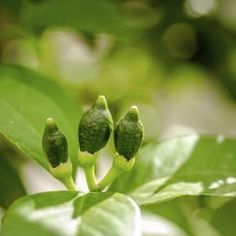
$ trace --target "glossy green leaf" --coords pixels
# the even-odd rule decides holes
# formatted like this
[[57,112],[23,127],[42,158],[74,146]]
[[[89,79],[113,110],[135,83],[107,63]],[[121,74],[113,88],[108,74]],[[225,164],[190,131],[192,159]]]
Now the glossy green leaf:
[[117,180],[111,187],[112,191],[128,192],[139,204],[150,204],[170,200],[179,197],[187,195],[195,196],[200,195],[231,196],[236,196],[236,140],[222,137],[224,136],[213,137],[192,135],[192,136],[181,137],[165,141],[157,145],[150,145],[144,148],[137,157],[137,162],[134,171],[125,175]]
[[69,155],[73,162],[74,166],[76,166],[77,153],[77,137],[76,133],[79,116],[78,108],[74,105],[73,101],[67,93],[60,87],[52,81],[33,71],[19,67],[7,66],[0,66],[0,131],[7,140],[8,140],[16,147],[27,156],[35,160],[46,168],[48,168],[48,164],[42,149],[42,137],[46,118],[52,116],[62,131],[66,135],[69,145]]
[[132,236],[141,235],[140,221],[141,221],[139,209],[135,202],[128,197],[124,195],[118,194],[114,194],[112,197],[108,198],[104,201],[103,201],[96,205],[96,207],[88,209],[82,216],[82,223],[79,230],[79,236],[95,236],[99,235],[108,236],[112,235],[117,236]]
[[73,199],[77,198],[77,193],[71,192],[54,192],[50,193],[44,193],[25,197],[16,201],[9,209],[6,214],[3,220],[1,235],[10,236],[16,235],[16,233],[19,235],[23,235],[27,236],[31,235],[42,236],[53,236],[62,235],[68,230],[77,230],[73,228],[75,228],[78,223],[77,221],[72,219],[71,216],[73,212]]
[[54,236],[71,236],[75,235],[84,236],[97,236],[99,235],[108,236],[112,235],[117,236],[132,236],[141,235],[139,226],[140,224],[140,212],[138,207],[133,200],[126,196],[118,193],[114,194],[102,193],[92,193],[82,196],[75,192],[48,192],[25,197],[15,202],[8,211],[4,219],[1,235],[8,236],[15,236],[17,231],[17,235]]

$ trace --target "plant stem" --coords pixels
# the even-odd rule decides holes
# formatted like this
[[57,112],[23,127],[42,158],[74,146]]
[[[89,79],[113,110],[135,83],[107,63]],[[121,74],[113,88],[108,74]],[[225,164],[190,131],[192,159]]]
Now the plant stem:
[[69,191],[77,191],[77,188],[72,177],[71,176],[63,179],[62,180],[62,181],[66,187]]
[[101,191],[106,187],[112,183],[122,172],[122,171],[115,166],[114,163],[113,163],[111,167],[107,173],[103,178],[98,184],[98,190]]
[[85,174],[88,187],[90,191],[93,191],[97,189],[96,180],[94,168],[94,164],[93,166],[89,166],[85,168],[84,169]]

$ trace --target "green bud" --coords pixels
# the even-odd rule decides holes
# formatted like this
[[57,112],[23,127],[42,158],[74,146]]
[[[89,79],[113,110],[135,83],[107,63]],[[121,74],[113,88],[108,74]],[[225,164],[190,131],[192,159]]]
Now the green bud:
[[139,119],[139,117],[138,110],[136,106],[132,106],[125,116],[121,118],[119,122],[117,124],[116,128],[114,132],[114,137],[115,147],[118,154],[124,157],[128,160],[129,160],[134,157],[142,143],[144,134],[144,129],[143,125]]
[[78,136],[80,148],[81,152],[87,152],[91,154],[93,154],[103,148],[107,143],[111,134],[113,125],[112,117],[108,108],[108,106],[106,100],[104,96],[99,96],[97,100],[91,109],[88,110],[82,117],[79,124],[78,132]]
[[62,163],[66,163],[68,159],[68,146],[66,138],[60,131],[52,118],[48,118],[46,121],[45,129],[44,131],[42,143],[43,149],[51,166],[54,168],[58,166]]

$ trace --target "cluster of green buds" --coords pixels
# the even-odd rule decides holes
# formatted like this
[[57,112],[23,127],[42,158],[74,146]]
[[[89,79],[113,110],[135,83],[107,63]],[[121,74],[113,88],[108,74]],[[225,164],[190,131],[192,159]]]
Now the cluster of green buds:
[[[97,182],[94,169],[97,161],[97,153],[106,146],[113,131],[113,120],[104,96],[99,96],[95,103],[88,111],[84,113],[79,123],[78,132],[79,149],[78,150],[78,163],[84,170],[88,186],[91,191],[101,191],[112,183],[118,176],[124,172],[130,171],[133,167],[135,162],[135,156],[141,145],[143,140],[144,130],[143,125],[140,120],[138,110],[136,106],[132,106],[128,112],[117,123],[114,130],[114,144],[116,152],[115,152],[112,165],[105,176],[98,182]],[[65,137],[58,128],[52,118],[47,118],[45,130],[43,137],[43,149],[49,162],[49,168],[53,176],[61,180],[69,189],[73,190],[75,189],[72,177],[72,166],[69,158],[68,157],[68,145]]]
[[135,155],[140,147],[143,140],[144,129],[139,117],[137,106],[132,106],[125,116],[120,119],[115,128],[114,133],[114,144],[116,151],[111,168],[102,180],[98,183],[96,183],[96,179],[94,173],[94,169],[97,159],[96,153],[102,149],[107,144],[113,129],[113,120],[104,96],[99,96],[94,105],[83,115],[79,124],[78,134],[79,144],[80,145],[78,158],[80,166],[84,168],[88,184],[90,190],[101,190],[110,184],[122,173],[132,169],[135,161]]

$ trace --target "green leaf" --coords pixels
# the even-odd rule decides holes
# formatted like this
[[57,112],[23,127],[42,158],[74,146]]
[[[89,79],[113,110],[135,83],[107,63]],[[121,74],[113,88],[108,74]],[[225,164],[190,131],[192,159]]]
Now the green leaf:
[[110,189],[113,191],[127,192],[140,204],[150,204],[169,200],[186,195],[196,196],[201,195],[232,196],[236,195],[236,139],[225,138],[222,136],[213,137],[192,135],[192,136],[181,137],[165,141],[157,145],[150,145],[144,148],[137,157],[137,162],[134,171],[125,175],[117,180]]
[[191,228],[188,221],[189,215],[188,217],[185,213],[183,204],[181,204],[183,200],[181,199],[175,199],[177,200],[173,201],[164,202],[160,204],[154,204],[146,206],[143,207],[142,211],[146,212],[144,211],[150,212],[159,216],[163,217],[168,220],[175,223],[178,227],[182,229],[189,235],[193,235],[191,231]]
[[72,236],[76,235],[83,236],[97,236],[99,235],[108,236],[112,235],[117,236],[122,236],[127,235],[131,236],[136,235],[140,235],[139,223],[140,219],[140,212],[138,207],[133,200],[126,196],[118,193],[113,194],[109,193],[92,193],[82,196],[75,192],[48,192],[25,197],[15,202],[7,212],[3,222],[2,233],[1,235],[8,236],[22,235],[27,236],[31,235],[40,236]]
[[42,150],[42,137],[45,124],[45,119],[48,117],[53,117],[57,124],[68,139],[69,147],[69,154],[75,168],[77,164],[77,134],[76,134],[79,115],[78,108],[74,105],[73,101],[67,93],[60,87],[52,81],[33,71],[24,68],[9,66],[0,66],[0,131],[7,140],[8,140],[16,147],[27,156],[35,160],[47,169],[48,167],[48,162]]
[[[172,201],[162,202],[163,203],[149,205],[142,208],[142,211],[147,211],[153,213],[159,217],[159,216],[163,217],[176,225],[190,236],[200,236],[204,235],[215,236],[220,236],[216,226],[211,224],[212,219],[214,215],[214,211],[210,205],[208,201],[213,201],[211,200],[217,201],[217,204],[222,204],[222,201],[228,201],[226,197],[220,197],[220,200],[217,196],[218,201],[215,197],[209,197],[203,196],[193,197],[187,196],[189,197],[184,197],[178,198]],[[233,227],[232,223],[227,225]],[[222,224],[224,224],[224,220],[222,218]]]
[[74,216],[76,216],[76,217],[81,215],[86,211],[92,206],[100,202],[113,195],[114,194],[110,192],[106,192],[102,194],[98,193],[94,193],[88,194],[85,196],[79,197],[75,202],[75,207]]
[[122,236],[126,235],[133,236],[141,234],[140,223],[141,218],[140,217],[140,211],[138,207],[135,202],[128,197],[117,193],[96,205],[96,207],[93,207],[86,211],[82,216],[82,222],[80,226],[79,233],[78,235],[83,236],[95,236],[99,235],[108,236],[112,235],[117,236]]
[[0,206],[6,208],[15,200],[20,197],[24,196],[26,193],[23,185],[21,181],[20,177],[17,172],[3,156],[2,152],[1,154],[0,159]]
[[73,227],[77,224],[76,220],[70,219],[73,212],[73,199],[77,198],[77,193],[73,192],[53,192],[51,193],[44,193],[25,197],[18,200],[10,207],[5,216],[3,220],[2,229],[1,235],[7,236],[20,235],[31,236],[29,235],[42,236],[53,236],[62,235],[68,228],[68,230]]
[[203,196],[197,197],[192,197],[189,196],[185,197],[176,198],[175,200],[162,202],[158,204],[155,204],[144,206],[142,210],[150,212],[169,220],[176,225],[189,236],[193,235],[194,236],[208,235],[211,236],[219,236],[219,234],[214,226],[213,227],[209,221],[212,217],[212,213],[209,209],[206,199],[215,199],[215,197],[211,197],[211,198]]
[[71,0],[69,4],[66,0],[51,0],[49,1],[43,1],[35,3],[31,1],[26,2],[22,8],[21,16],[23,23],[26,27],[30,27],[31,29],[35,29],[40,31],[46,27],[51,26],[60,26],[73,27],[81,31],[89,33],[104,32],[111,32],[118,31],[123,28],[124,24],[123,17],[118,10],[118,9],[112,1],[106,0],[102,0],[98,1],[94,0]]
[[213,212],[211,220],[212,225],[222,234],[220,235],[229,236],[233,236],[235,235],[235,231],[236,207],[236,200],[235,198],[230,201],[229,201],[224,205],[218,209]]

